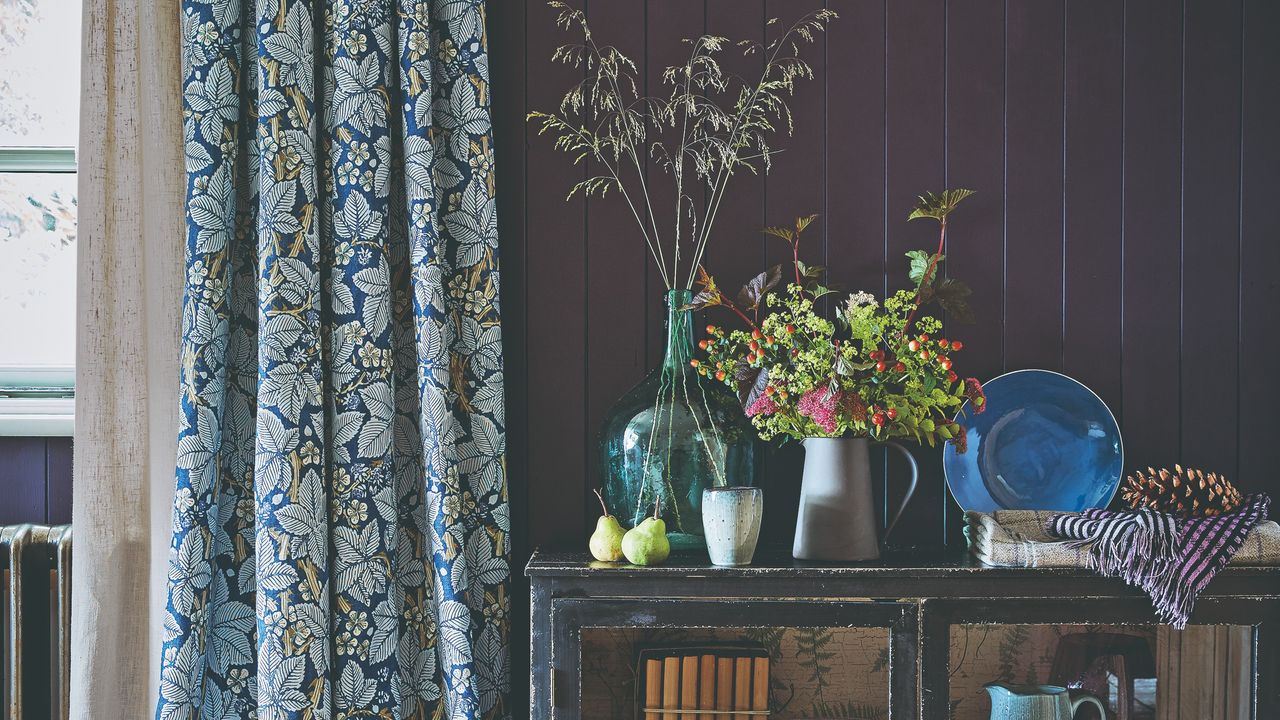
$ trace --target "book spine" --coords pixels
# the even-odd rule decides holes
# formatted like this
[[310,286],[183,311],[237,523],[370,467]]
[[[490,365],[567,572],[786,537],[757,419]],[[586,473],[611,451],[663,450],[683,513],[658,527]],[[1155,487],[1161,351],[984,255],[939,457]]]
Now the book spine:
[[[663,686],[662,709],[667,710],[680,710],[680,696],[679,692],[680,682],[680,657],[672,656],[663,659]],[[669,712],[663,712],[663,720],[680,720],[679,713]]]
[[[686,656],[681,659],[681,667],[680,710],[698,710],[698,656]],[[694,715],[682,714],[683,720],[689,720]]]
[[[718,657],[716,668],[716,696],[715,709],[723,711],[733,710],[733,681],[734,673],[733,658]],[[724,718],[724,714],[717,717]]]
[[644,707],[646,709],[645,720],[660,720],[659,712],[649,710],[661,706],[662,698],[662,682],[663,678],[662,661],[658,659],[647,659],[645,669],[645,684]]
[[[748,657],[734,658],[734,710],[751,710],[751,671],[752,659]],[[733,717],[743,720],[749,720],[752,716],[748,713],[736,713]]]
[[751,710],[769,710],[769,657],[755,657],[752,663],[752,701]]
[[[708,710],[716,710],[716,659],[714,655],[702,655],[700,659],[699,698],[699,709]],[[699,715],[700,720],[716,720],[716,716],[711,713],[703,713]]]

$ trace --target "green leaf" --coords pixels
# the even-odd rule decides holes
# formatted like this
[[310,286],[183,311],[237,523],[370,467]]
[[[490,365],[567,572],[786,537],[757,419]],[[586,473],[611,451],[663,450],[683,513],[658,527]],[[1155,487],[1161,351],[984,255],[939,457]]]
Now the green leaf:
[[919,197],[917,203],[908,216],[908,221],[923,218],[930,218],[940,221],[944,220],[955,208],[962,201],[975,192],[967,189],[955,189],[953,190],[945,190],[938,194],[929,192]]
[[[912,250],[904,254],[910,259],[909,278],[922,291],[930,290],[937,273],[937,269],[945,258],[941,255],[937,256],[937,261],[933,262],[934,256],[922,250]],[[930,272],[929,268],[932,261],[934,266]],[[930,277],[925,277],[927,270]],[[928,302],[926,298],[921,302]]]
[[934,292],[934,296],[943,310],[947,312],[951,319],[964,324],[971,324],[976,321],[968,300],[973,291],[964,283],[956,279],[948,278],[941,282]]
[[801,277],[801,286],[806,292],[813,293],[820,289],[831,291],[823,286],[820,281],[826,271],[825,266],[807,264],[802,261],[798,261],[796,265]]

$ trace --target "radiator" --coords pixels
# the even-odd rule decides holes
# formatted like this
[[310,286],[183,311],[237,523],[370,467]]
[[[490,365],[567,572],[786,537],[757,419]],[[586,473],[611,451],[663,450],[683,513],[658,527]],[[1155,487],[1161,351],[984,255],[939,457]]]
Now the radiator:
[[4,646],[0,658],[3,674],[0,690],[0,716],[7,720],[64,720],[69,716],[70,610],[72,532],[69,525],[53,527],[24,524],[0,528],[0,587],[4,591],[0,606],[0,645]]

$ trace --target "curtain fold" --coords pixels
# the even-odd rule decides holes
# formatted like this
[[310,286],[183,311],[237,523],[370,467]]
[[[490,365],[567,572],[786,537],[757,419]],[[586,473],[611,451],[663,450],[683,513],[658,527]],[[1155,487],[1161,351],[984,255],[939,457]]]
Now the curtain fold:
[[187,216],[176,493],[157,718],[506,718],[509,562],[502,370],[484,3],[478,0],[260,0],[254,7],[231,0],[190,0],[183,5],[183,105]]
[[76,433],[74,446],[73,523],[75,539],[72,627],[71,718],[144,718],[154,710],[173,489],[174,437],[179,338],[179,309],[183,272],[183,227],[181,77],[178,3],[137,0],[98,0],[84,3],[82,46],[78,196],[77,285]]

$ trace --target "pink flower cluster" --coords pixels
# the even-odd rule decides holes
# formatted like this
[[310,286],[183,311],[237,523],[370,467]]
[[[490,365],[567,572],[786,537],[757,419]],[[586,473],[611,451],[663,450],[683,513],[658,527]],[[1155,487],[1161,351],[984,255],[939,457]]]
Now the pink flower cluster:
[[757,397],[745,410],[746,414],[751,417],[758,415],[763,415],[768,416],[777,412],[778,408],[770,396],[764,393],[760,393]]
[[[968,378],[964,381],[966,386],[965,395],[971,402],[980,397],[985,397],[983,389],[979,381],[975,378]],[[986,409],[985,401],[982,405],[976,405],[976,413],[980,414]]]
[[842,393],[833,392],[826,388],[817,388],[806,393],[800,400],[797,407],[799,413],[810,418],[826,433],[834,433],[837,426],[836,420]]

